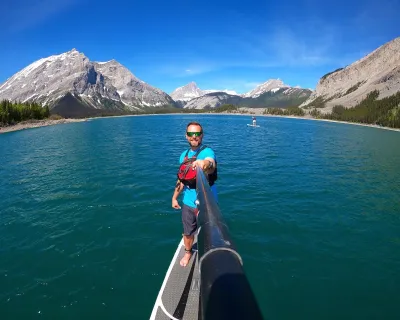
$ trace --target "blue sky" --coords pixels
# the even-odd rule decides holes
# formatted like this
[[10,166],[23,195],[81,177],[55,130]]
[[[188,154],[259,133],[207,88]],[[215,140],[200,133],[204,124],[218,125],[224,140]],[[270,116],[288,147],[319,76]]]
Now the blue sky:
[[201,89],[230,89],[242,93],[271,78],[280,78],[288,85],[314,88],[322,75],[337,68],[346,66],[387,42],[400,36],[400,23],[397,16],[400,11],[400,0],[363,1],[355,0],[318,1],[314,0],[258,1],[254,0],[228,1],[179,1],[61,0],[3,0],[0,4],[2,15],[2,30],[0,34],[0,83],[29,64],[41,58],[65,52],[75,48],[94,61],[104,61],[115,59],[124,65],[142,80],[169,93],[178,87],[194,80]]

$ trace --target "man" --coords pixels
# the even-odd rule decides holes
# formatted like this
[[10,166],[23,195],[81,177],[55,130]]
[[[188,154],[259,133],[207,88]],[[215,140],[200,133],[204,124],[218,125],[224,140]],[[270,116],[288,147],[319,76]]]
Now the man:
[[[183,268],[189,263],[192,253],[192,247],[194,240],[194,236],[197,229],[197,218],[198,210],[195,203],[197,196],[195,188],[190,188],[178,180],[172,197],[172,207],[176,209],[182,209],[183,236],[185,251],[184,257],[180,260],[180,264]],[[203,132],[202,126],[196,122],[191,122],[187,125],[186,132],[186,138],[190,145],[190,149],[183,152],[180,157],[180,165],[184,160],[186,155],[189,158],[193,157],[202,146]],[[216,166],[217,164],[214,152],[211,148],[207,147],[198,152],[196,159],[192,164],[193,169],[200,168],[206,172],[211,178],[215,172],[216,175]],[[183,203],[182,208],[179,204],[177,198],[183,190]],[[217,199],[216,187],[214,183],[211,187],[212,192],[216,199]]]
[[252,120],[253,126],[256,126],[256,117],[254,116],[253,115]]

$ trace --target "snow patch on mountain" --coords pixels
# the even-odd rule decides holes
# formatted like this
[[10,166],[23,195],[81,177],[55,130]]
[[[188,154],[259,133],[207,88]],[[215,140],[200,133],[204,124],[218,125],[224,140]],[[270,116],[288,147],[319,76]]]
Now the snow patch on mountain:
[[242,97],[247,98],[256,98],[265,93],[269,91],[271,91],[275,93],[277,91],[281,88],[287,87],[291,87],[289,86],[284,84],[282,80],[278,79],[271,79],[267,81],[266,82],[259,85],[254,89],[242,95]]
[[238,95],[235,91],[226,89],[224,90],[201,90],[197,85],[195,82],[190,82],[190,83],[184,86],[178,88],[173,91],[170,95],[175,101],[179,101],[188,102],[196,98],[198,98],[207,94],[213,93],[220,92],[226,93],[232,95]]
[[67,52],[39,59],[15,74],[2,84],[0,84],[0,99],[7,99],[13,101],[21,101],[25,102],[32,101],[43,104],[49,104],[50,108],[55,107],[63,97],[67,97],[68,102],[65,108],[72,103],[72,99],[77,99],[86,103],[95,108],[113,110],[123,110],[136,109],[136,107],[156,107],[175,104],[171,97],[161,90],[147,84],[133,75],[126,67],[114,60],[99,63],[90,61],[84,54],[73,49]]

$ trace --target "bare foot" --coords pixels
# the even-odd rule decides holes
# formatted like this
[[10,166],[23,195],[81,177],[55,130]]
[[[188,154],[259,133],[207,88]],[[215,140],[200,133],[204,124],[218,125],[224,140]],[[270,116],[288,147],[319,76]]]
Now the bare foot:
[[182,267],[186,267],[190,260],[192,253],[185,252],[184,257],[180,260],[180,264]]

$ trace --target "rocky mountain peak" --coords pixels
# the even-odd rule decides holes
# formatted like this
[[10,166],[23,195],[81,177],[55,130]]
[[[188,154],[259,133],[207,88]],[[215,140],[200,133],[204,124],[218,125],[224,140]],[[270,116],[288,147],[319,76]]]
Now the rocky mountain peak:
[[192,81],[186,85],[178,88],[173,91],[170,95],[176,102],[177,100],[184,101],[188,101],[195,98],[202,96],[203,94],[202,90],[198,88],[197,84],[196,83]]
[[370,91],[379,90],[379,99],[392,95],[400,90],[400,36],[387,43],[379,47],[371,53],[349,65],[344,68],[340,68],[321,77],[317,85],[315,92],[300,106],[313,106],[318,102],[320,109],[323,105],[322,112],[330,112],[333,106],[338,105],[342,105],[346,107],[352,107],[363,100]]
[[287,87],[291,87],[289,86],[284,84],[282,80],[278,79],[270,79],[265,82],[259,85],[254,89],[242,95],[242,97],[249,98],[247,97],[255,98],[259,97],[262,94],[269,91],[277,90],[280,88]]
[[[58,55],[54,55],[37,60],[15,74],[0,86],[0,100],[5,99],[24,102],[33,101],[43,104],[48,104],[51,108],[56,107],[59,101],[67,95],[72,99],[76,99],[80,108],[93,109],[126,110],[130,110],[145,107],[152,107],[168,105],[174,105],[174,101],[164,92],[147,84],[136,77],[125,67],[114,59],[104,63],[90,61],[85,55],[74,49]],[[60,114],[69,115],[68,111],[69,105],[64,105],[62,110],[58,110]]]

